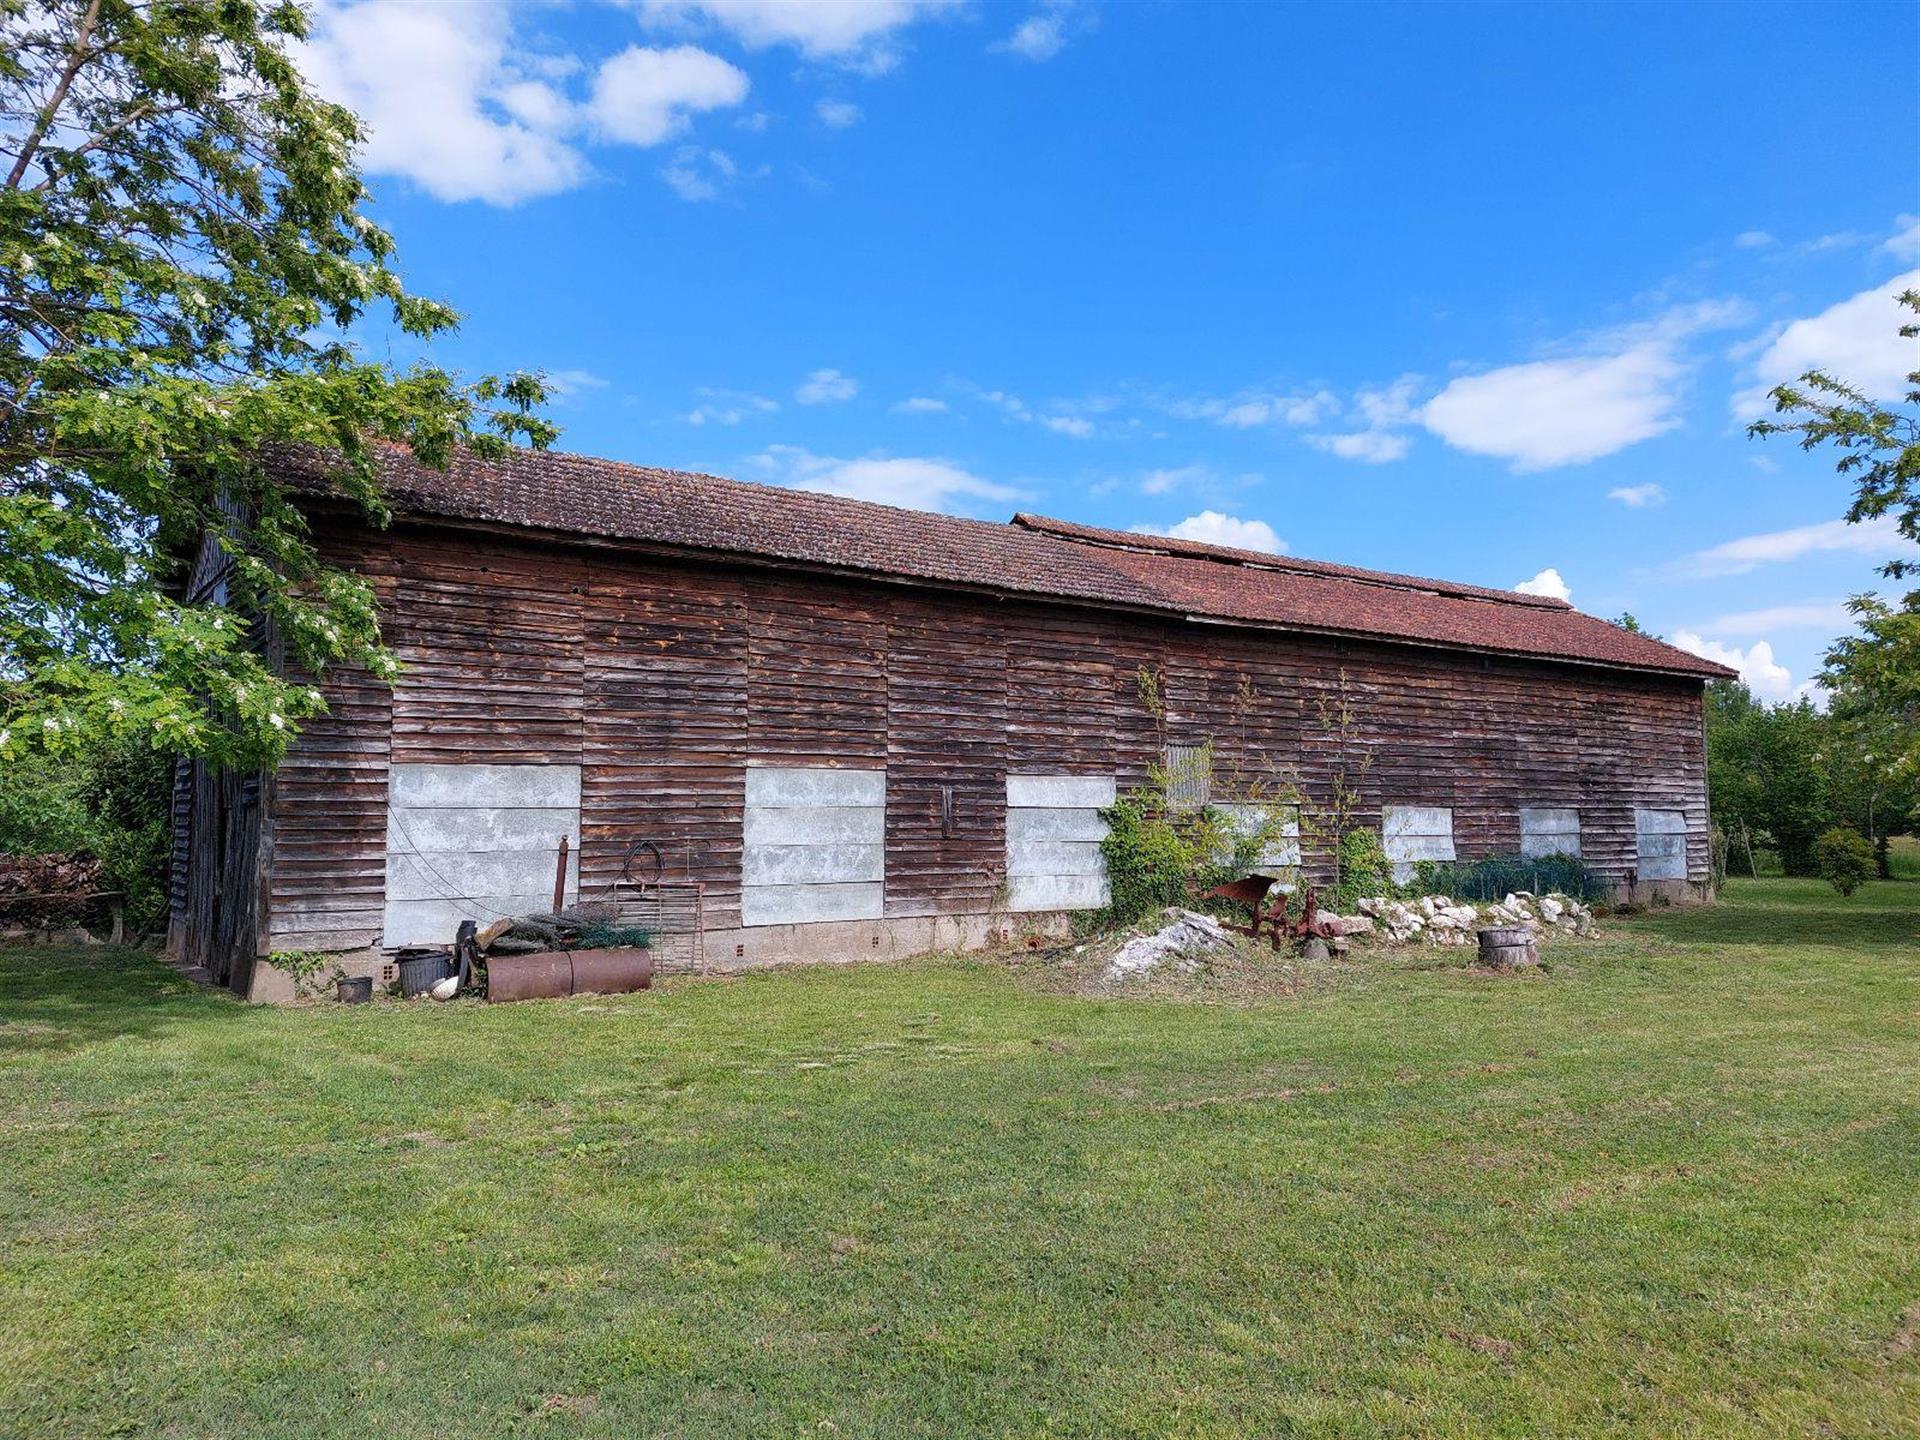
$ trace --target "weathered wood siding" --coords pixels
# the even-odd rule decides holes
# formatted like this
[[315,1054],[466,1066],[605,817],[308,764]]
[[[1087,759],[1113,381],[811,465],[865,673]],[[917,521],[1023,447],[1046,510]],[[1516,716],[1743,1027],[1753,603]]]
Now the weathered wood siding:
[[[371,575],[386,608],[387,632],[406,668],[391,692],[360,674],[329,677],[333,716],[306,728],[271,790],[269,949],[371,944],[381,912],[387,765],[404,761],[580,764],[582,893],[611,882],[630,841],[653,838],[706,887],[710,929],[739,925],[746,770],[755,766],[886,770],[886,915],[910,916],[987,910],[1005,873],[1007,774],[1112,776],[1136,784],[1166,745],[1213,743],[1222,784],[1293,783],[1323,799],[1337,768],[1355,775],[1368,752],[1361,819],[1378,825],[1383,805],[1448,806],[1461,857],[1518,852],[1522,806],[1578,808],[1584,857],[1622,880],[1636,865],[1635,808],[1676,809],[1687,816],[1689,875],[1705,876],[1707,827],[1699,681],[1370,642],[1334,640],[749,568],[400,527],[385,537],[323,530],[329,549]],[[1165,718],[1156,720],[1138,693],[1142,666],[1157,672]],[[1328,716],[1344,704],[1353,716],[1344,763]],[[1325,877],[1329,858],[1306,848],[1308,875]]]

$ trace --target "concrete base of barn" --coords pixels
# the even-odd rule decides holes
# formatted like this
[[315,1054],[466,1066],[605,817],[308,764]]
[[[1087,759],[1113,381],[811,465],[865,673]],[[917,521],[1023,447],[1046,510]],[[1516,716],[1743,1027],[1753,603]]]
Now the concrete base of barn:
[[[838,964],[907,959],[921,955],[981,949],[1034,937],[1054,940],[1071,934],[1072,913],[939,915],[742,928],[709,932],[706,937],[706,960],[710,973],[730,973],[793,964]],[[393,981],[395,963],[391,952],[372,948],[328,955],[319,970],[326,983],[304,995],[294,977],[262,957],[253,968],[249,1000],[255,1003],[288,1004],[314,995],[331,996],[334,968],[347,977],[370,977],[378,989]]]
[[1030,935],[1056,939],[1071,932],[1072,916],[1065,913],[1003,913],[900,917],[871,920],[751,927],[709,933],[705,952],[713,971],[733,971],[796,963],[850,963],[868,960],[903,959],[925,954],[978,949],[1011,942]]

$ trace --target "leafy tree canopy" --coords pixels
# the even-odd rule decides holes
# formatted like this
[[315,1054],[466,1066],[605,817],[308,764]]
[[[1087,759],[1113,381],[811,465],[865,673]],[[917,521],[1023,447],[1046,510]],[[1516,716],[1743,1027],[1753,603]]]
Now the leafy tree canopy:
[[[1749,428],[1753,435],[1793,434],[1805,450],[1831,445],[1841,452],[1836,467],[1856,488],[1846,519],[1853,523],[1891,516],[1899,534],[1920,546],[1920,368],[1909,373],[1903,407],[1886,406],[1842,380],[1817,370],[1771,392],[1780,420],[1761,420]],[[1857,632],[1838,641],[1827,654],[1823,681],[1833,694],[1835,708],[1876,728],[1881,765],[1894,781],[1920,779],[1920,590],[1913,590],[1895,603],[1871,594],[1853,597],[1849,606],[1858,619]],[[1920,574],[1920,551],[1894,558],[1881,571],[1892,580]],[[1920,316],[1920,291],[1908,290],[1898,297],[1902,305]],[[1901,325],[1901,337],[1920,341],[1920,322]]]
[[[226,764],[270,764],[322,698],[296,676],[346,662],[392,675],[366,585],[316,559],[300,515],[258,459],[274,446],[316,445],[339,454],[337,489],[383,519],[372,457],[380,441],[408,444],[427,463],[443,464],[460,445],[495,454],[517,439],[545,445],[553,430],[531,412],[543,397],[534,376],[464,381],[427,363],[401,368],[365,360],[343,336],[363,317],[385,318],[420,340],[451,329],[457,318],[445,306],[408,294],[394,268],[392,239],[360,213],[368,197],[352,158],[360,133],[352,114],[310,93],[287,53],[308,23],[300,5],[249,0],[0,0],[0,761],[19,761],[107,730]],[[218,583],[184,594],[185,562],[203,533],[215,549]],[[283,677],[261,652],[268,633],[293,669]]]

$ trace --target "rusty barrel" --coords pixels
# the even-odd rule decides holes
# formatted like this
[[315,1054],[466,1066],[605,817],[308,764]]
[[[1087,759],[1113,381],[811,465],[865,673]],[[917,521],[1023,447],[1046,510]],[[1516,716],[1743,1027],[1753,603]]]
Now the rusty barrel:
[[1492,969],[1508,970],[1537,964],[1539,959],[1536,938],[1531,928],[1526,926],[1504,926],[1479,929],[1478,934],[1480,963]]
[[487,967],[487,999],[495,1003],[581,994],[609,994],[626,993],[650,988],[652,976],[651,952],[645,949],[585,949],[571,952],[548,952],[490,957]]
[[492,956],[487,960],[487,997],[490,1002],[500,1002],[564,996],[572,993],[572,969],[570,957],[565,952],[541,952],[532,954]]
[[651,951],[643,948],[623,949],[584,949],[571,952],[573,994],[617,994],[650,989],[652,974]]

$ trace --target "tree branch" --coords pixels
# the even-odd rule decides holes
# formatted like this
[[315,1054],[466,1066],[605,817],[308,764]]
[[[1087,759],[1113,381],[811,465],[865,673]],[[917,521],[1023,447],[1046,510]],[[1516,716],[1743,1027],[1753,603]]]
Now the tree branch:
[[34,127],[25,140],[4,186],[10,190],[18,189],[22,178],[52,125],[75,79],[89,57],[87,47],[98,21],[101,0],[89,0],[66,65],[54,89],[37,117]]

